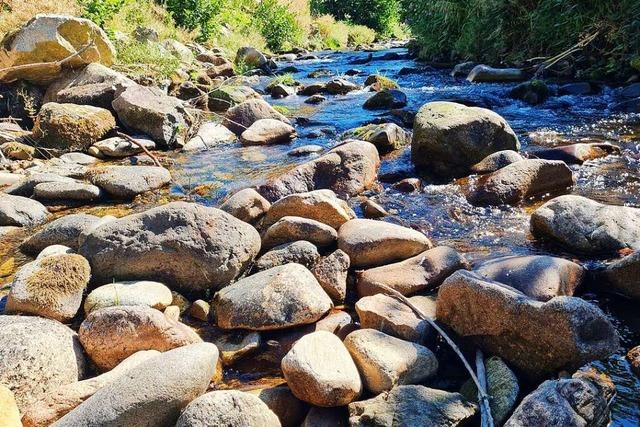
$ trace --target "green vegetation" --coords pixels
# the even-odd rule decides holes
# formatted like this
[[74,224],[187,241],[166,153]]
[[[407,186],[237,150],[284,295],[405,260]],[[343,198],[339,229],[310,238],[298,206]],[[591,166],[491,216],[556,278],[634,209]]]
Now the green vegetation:
[[255,13],[255,19],[267,44],[268,48],[274,51],[279,51],[290,48],[297,44],[301,43],[303,37],[302,30],[296,20],[294,13],[289,10],[286,6],[278,4],[278,0],[264,0],[259,3]]
[[117,43],[118,55],[118,63],[115,68],[125,71],[131,75],[156,75],[164,78],[171,77],[178,69],[180,65],[180,61],[174,56],[168,53],[157,44],[151,43],[141,43],[133,41],[125,43]]
[[[198,40],[205,41],[215,32],[215,24],[214,19],[220,12],[224,4],[224,0],[160,0],[159,2],[169,11],[178,25],[192,31],[199,30]],[[118,1],[116,0],[107,0],[110,1]]]
[[291,74],[284,74],[274,78],[269,82],[265,88],[268,93],[271,89],[280,84],[291,87],[296,86],[299,84],[293,77]]
[[339,19],[348,21],[371,28],[383,35],[391,35],[395,27],[400,21],[400,2],[397,0],[312,0],[311,4],[313,12],[317,14],[329,14]]

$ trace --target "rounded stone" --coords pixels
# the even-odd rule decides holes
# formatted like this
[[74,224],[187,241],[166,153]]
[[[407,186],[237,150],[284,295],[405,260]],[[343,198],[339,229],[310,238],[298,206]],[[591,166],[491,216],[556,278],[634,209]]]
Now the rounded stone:
[[89,293],[84,302],[84,310],[86,315],[96,310],[108,307],[119,306],[147,306],[162,311],[172,303],[173,297],[170,289],[161,283],[149,281],[130,281],[128,282],[118,282],[100,286]]

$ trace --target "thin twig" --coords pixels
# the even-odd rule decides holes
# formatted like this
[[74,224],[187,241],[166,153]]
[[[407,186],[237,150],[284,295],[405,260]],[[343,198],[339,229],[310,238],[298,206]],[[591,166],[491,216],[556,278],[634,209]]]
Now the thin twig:
[[[489,403],[488,395],[480,392],[478,388],[478,399],[481,411],[481,427],[492,427],[494,426]],[[485,369],[483,354],[481,350],[477,348],[476,353],[476,367],[478,379],[484,390],[488,390]]]
[[124,139],[133,144],[134,144],[143,150],[145,154],[149,156],[157,167],[163,167],[157,157],[150,152],[143,144],[131,137],[130,136],[118,131],[116,131],[116,135]]

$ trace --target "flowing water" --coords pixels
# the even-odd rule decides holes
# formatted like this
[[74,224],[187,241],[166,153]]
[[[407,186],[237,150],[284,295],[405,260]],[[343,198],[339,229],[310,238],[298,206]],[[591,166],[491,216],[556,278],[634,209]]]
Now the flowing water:
[[[408,110],[416,110],[426,102],[438,100],[462,100],[487,106],[506,118],[521,140],[525,154],[539,148],[581,142],[608,142],[621,146],[621,155],[613,155],[572,167],[578,179],[573,192],[605,203],[640,207],[640,117],[613,114],[608,107],[615,100],[615,89],[604,87],[601,93],[593,96],[554,96],[540,106],[531,106],[507,97],[511,84],[473,84],[449,76],[448,71],[430,68],[409,59],[381,60],[381,56],[394,51],[404,57],[405,50],[397,48],[375,53],[372,61],[357,65],[370,54],[365,52],[322,52],[319,59],[282,64],[296,66],[293,77],[304,84],[329,79],[325,77],[317,79],[308,78],[308,73],[324,68],[339,76],[354,68],[363,71],[357,77],[348,77],[361,85],[369,74],[380,74],[396,80],[409,99]],[[402,178],[418,176],[410,161],[410,152],[409,148],[383,157],[380,173],[384,190],[370,195],[394,215],[385,219],[419,229],[441,244],[454,247],[465,254],[469,260],[476,261],[506,255],[548,254],[577,259],[590,267],[596,267],[606,261],[580,258],[537,242],[529,232],[529,217],[536,204],[522,207],[474,207],[468,204],[456,183],[436,183],[425,177],[423,192],[405,194],[394,190],[390,184]],[[259,183],[313,157],[296,158],[286,155],[291,149],[308,144],[320,145],[328,149],[337,144],[343,132],[381,118],[386,114],[363,110],[362,105],[372,93],[362,90],[343,96],[328,96],[326,102],[318,106],[304,104],[305,97],[293,96],[270,103],[285,107],[291,117],[297,118],[298,139],[289,145],[262,147],[225,146],[201,153],[178,156],[173,173],[177,183],[171,191],[179,195],[204,184],[207,191],[196,196],[200,203],[217,205],[229,192]],[[631,372],[622,352],[605,361],[594,364],[614,378],[618,394],[613,404],[613,426],[640,426],[640,381]],[[623,338],[624,351],[640,343],[640,313],[636,305],[614,297],[592,293],[587,289],[582,296],[602,307],[616,324]],[[243,372],[238,378],[258,379],[261,374]],[[266,85],[270,78],[261,78],[261,86]]]

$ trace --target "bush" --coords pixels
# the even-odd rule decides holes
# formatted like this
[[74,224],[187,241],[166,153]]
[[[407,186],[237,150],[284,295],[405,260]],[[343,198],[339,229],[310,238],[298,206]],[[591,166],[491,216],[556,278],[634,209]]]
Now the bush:
[[220,12],[224,4],[224,0],[162,0],[163,4],[172,15],[177,24],[189,30],[199,30],[199,40],[204,41],[210,38],[215,29],[215,24],[214,19]]
[[263,36],[266,39],[268,48],[274,51],[279,51],[292,46],[297,43],[302,39],[302,32],[294,14],[284,5],[279,4],[276,0],[262,0],[258,5],[255,14],[255,18]]
[[370,44],[374,42],[376,38],[376,32],[368,27],[361,25],[354,25],[349,27],[348,40],[349,45],[356,46],[362,45],[366,45]]
[[133,41],[134,42],[120,43],[117,44],[118,54],[118,62],[114,68],[118,69],[125,72],[130,75],[134,75],[166,78],[170,77],[177,71],[180,66],[180,61],[156,43],[141,43]]
[[84,0],[82,3],[84,10],[82,13],[82,17],[89,19],[104,29],[105,25],[117,12],[124,7],[128,0]]
[[312,0],[311,4],[312,12],[319,14],[330,14],[340,20],[345,20],[371,28],[381,34],[386,35],[390,34],[400,18],[400,5],[399,0]]
[[349,27],[343,22],[338,22],[330,15],[322,15],[314,20],[312,24],[312,35],[318,39],[321,46],[333,49],[339,49],[348,47],[349,37]]

